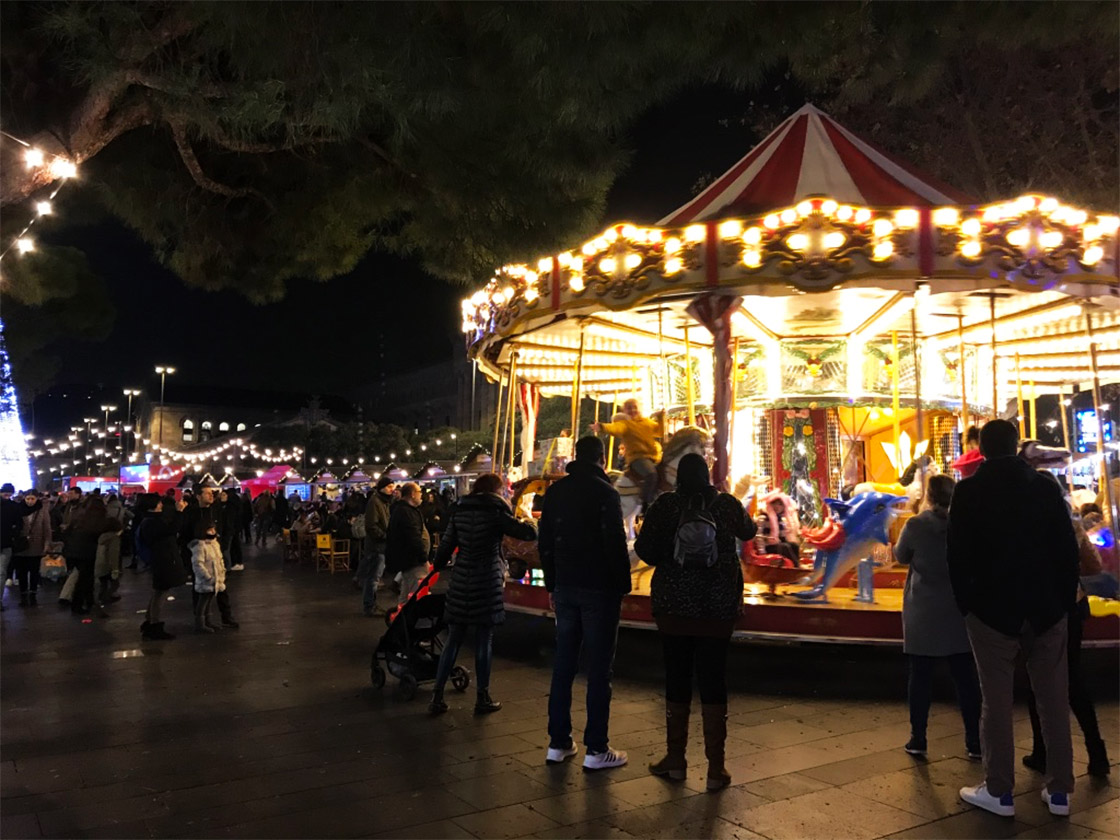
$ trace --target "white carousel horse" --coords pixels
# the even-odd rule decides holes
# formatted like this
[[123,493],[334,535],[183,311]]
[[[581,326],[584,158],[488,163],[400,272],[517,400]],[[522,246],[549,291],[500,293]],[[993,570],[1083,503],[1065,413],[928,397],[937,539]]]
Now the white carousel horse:
[[[662,459],[658,467],[658,495],[675,487],[677,466],[680,460],[685,454],[696,453],[708,459],[711,437],[706,430],[693,426],[686,426],[674,433],[664,445]],[[617,473],[614,485],[621,497],[622,512],[628,540],[633,540],[636,535],[636,520],[641,508],[641,489],[639,480],[628,472]]]

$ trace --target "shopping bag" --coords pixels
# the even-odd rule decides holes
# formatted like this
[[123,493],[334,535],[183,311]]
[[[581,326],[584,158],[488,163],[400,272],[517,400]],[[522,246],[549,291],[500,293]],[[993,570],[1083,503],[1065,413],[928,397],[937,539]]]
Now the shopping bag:
[[62,578],[66,573],[66,564],[64,559],[61,555],[53,554],[47,554],[42,557],[40,564],[40,576],[45,579],[56,581]]

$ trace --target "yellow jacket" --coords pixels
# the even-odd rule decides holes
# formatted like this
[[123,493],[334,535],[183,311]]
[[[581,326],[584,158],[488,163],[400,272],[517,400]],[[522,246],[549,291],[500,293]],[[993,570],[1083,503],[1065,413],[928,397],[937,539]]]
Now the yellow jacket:
[[627,416],[613,422],[605,422],[600,424],[601,429],[614,436],[620,438],[626,449],[626,460],[631,463],[637,459],[647,459],[655,463],[660,463],[662,450],[657,438],[661,429],[658,422],[649,418],[642,418],[635,420]]

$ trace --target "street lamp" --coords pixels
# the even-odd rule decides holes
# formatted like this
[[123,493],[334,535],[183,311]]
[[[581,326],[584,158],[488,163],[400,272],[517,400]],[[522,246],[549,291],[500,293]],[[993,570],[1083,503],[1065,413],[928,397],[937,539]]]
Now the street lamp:
[[96,422],[96,418],[91,418],[87,417],[82,419],[86,426],[85,458],[87,473],[89,469],[89,464],[91,460],[91,431],[92,423]]
[[105,421],[106,441],[105,446],[108,447],[109,443],[108,439],[109,423],[109,414],[116,411],[119,408],[115,405],[110,405],[107,404],[99,406],[105,415]]
[[164,423],[164,399],[166,376],[174,374],[176,370],[174,367],[159,365],[155,367],[155,372],[160,375],[161,379],[160,398],[160,428],[158,442],[162,447],[162,435]]
[[[131,406],[133,397],[137,397],[141,395],[140,389],[124,388],[122,393],[128,400],[126,420],[126,425],[135,428],[131,411]],[[126,451],[130,454],[132,447],[130,446]]]

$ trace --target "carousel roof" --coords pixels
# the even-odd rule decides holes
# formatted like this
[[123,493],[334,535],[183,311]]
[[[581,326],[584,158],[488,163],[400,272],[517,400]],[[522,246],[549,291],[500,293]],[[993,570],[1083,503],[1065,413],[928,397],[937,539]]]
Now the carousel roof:
[[812,105],[807,104],[784,121],[762,141],[706,189],[658,223],[663,226],[678,226],[731,215],[747,215],[793,204],[812,196],[825,195],[844,203],[892,206],[896,205],[925,206],[949,204],[971,204],[974,200],[960,191],[939,182],[873,146]]

